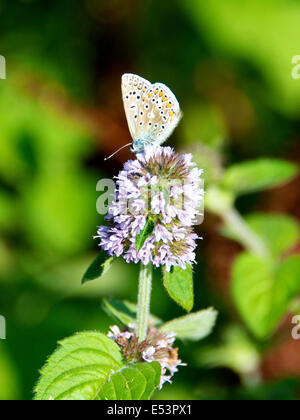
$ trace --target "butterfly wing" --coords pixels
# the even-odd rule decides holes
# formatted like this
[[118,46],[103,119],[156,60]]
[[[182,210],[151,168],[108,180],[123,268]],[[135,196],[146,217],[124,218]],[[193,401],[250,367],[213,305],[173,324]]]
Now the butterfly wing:
[[167,139],[172,133],[179,122],[182,116],[179,104],[175,96],[167,86],[161,83],[156,83],[146,92],[151,104],[147,117],[147,123],[150,136],[153,143],[159,145],[166,141]]
[[137,138],[138,117],[140,113],[140,108],[142,107],[141,100],[147,90],[151,87],[151,83],[145,79],[137,75],[127,73],[122,76],[122,83],[121,83],[124,108],[130,133],[133,140],[136,140]]
[[125,111],[131,135],[134,141],[140,139],[145,140],[151,144],[161,145],[171,134],[179,122],[182,114],[181,113],[179,104],[175,96],[168,87],[161,83],[152,84],[146,80],[138,76],[131,74],[125,74],[122,78],[122,91]]

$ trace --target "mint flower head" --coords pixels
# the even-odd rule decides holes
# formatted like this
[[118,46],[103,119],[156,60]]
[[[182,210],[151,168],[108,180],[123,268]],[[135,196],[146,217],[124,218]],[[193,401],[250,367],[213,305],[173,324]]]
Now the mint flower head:
[[136,159],[126,162],[123,169],[117,177],[117,186],[116,199],[109,208],[108,219],[111,225],[99,227],[96,238],[100,238],[100,246],[112,256],[121,256],[128,262],[138,263],[140,261],[145,265],[152,263],[155,267],[164,266],[168,272],[172,266],[179,266],[185,269],[187,263],[192,264],[195,259],[195,251],[197,235],[193,231],[193,224],[200,213],[199,208],[204,195],[201,186],[201,172],[192,161],[192,154],[178,155],[171,147],[146,147],[143,153],[138,153]]
[[145,340],[139,343],[135,330],[135,325],[129,325],[125,331],[121,332],[118,326],[110,326],[110,331],[107,336],[116,342],[119,346],[127,362],[146,362],[150,363],[155,361],[159,363],[161,367],[161,376],[159,389],[161,389],[166,382],[172,383],[171,379],[178,370],[178,366],[187,366],[178,357],[178,349],[173,347],[175,340],[175,334],[167,334],[160,331],[153,326],[150,326]]

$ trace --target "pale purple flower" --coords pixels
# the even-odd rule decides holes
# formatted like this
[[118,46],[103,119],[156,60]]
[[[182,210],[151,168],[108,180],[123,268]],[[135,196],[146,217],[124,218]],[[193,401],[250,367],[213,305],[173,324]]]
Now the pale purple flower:
[[152,326],[149,329],[146,339],[140,343],[139,342],[135,332],[135,325],[129,325],[127,330],[121,332],[118,326],[114,326],[110,327],[110,332],[108,333],[108,337],[114,340],[120,347],[125,359],[129,362],[139,362],[143,361],[149,363],[156,361],[161,365],[161,373],[159,389],[161,389],[164,383],[169,382],[171,383],[171,379],[174,373],[178,372],[178,366],[187,366],[178,357],[178,349],[173,347],[175,340],[175,335],[171,333],[167,334],[162,332],[156,328]]
[[[126,162],[123,169],[117,177],[117,183],[116,200],[110,208],[107,217],[111,225],[105,227],[99,227],[96,238],[100,238],[100,246],[111,255],[121,256],[128,262],[138,263],[140,261],[145,265],[151,262],[155,267],[164,266],[168,272],[172,266],[179,266],[185,269],[187,264],[193,264],[195,257],[196,240],[199,239],[192,227],[195,219],[199,214],[200,203],[203,199],[203,190],[200,185],[202,172],[194,165],[191,154],[179,155],[170,147],[146,147],[143,153],[137,154],[136,159]],[[145,227],[149,219],[155,227],[138,252],[136,245],[137,237]]]

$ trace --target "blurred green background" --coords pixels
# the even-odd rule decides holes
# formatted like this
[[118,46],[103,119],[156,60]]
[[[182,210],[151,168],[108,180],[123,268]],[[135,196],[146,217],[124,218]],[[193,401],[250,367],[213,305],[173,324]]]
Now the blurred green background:
[[[185,117],[168,143],[180,150],[193,152],[200,167],[205,167],[205,185],[215,185],[222,175],[223,168],[234,163],[266,156],[300,162],[300,81],[292,78],[292,57],[300,54],[300,2],[293,0],[188,0],[0,0],[0,52],[7,60],[7,79],[0,82],[0,314],[7,318],[7,340],[0,340],[0,399],[30,399],[42,365],[55,348],[57,341],[78,331],[96,329],[106,332],[112,322],[101,308],[101,299],[108,296],[136,301],[138,268],[118,261],[103,280],[81,286],[81,276],[97,252],[97,243],[91,238],[104,219],[96,213],[96,183],[101,177],[110,178],[117,174],[125,160],[131,157],[129,150],[121,151],[114,159],[104,162],[103,158],[130,140],[120,93],[120,77],[125,72],[136,73],[152,81],[163,81],[173,90],[180,102]],[[166,386],[154,396],[160,399],[297,399],[300,394],[300,341],[291,340],[291,325],[288,314],[270,337],[261,341],[252,333],[240,316],[230,294],[230,273],[232,262],[242,249],[238,243],[221,235],[219,216],[207,211],[203,225],[197,228],[204,238],[198,246],[198,262],[195,275],[196,309],[213,306],[219,311],[218,323],[212,335],[201,343],[179,343],[181,358],[189,364],[174,376],[174,384]],[[275,189],[238,198],[236,205],[241,214],[252,212],[274,212],[300,218],[300,178]],[[182,315],[182,310],[168,298],[157,273],[154,280],[152,312],[165,320]],[[292,254],[300,251],[299,235],[295,237],[286,251]]]

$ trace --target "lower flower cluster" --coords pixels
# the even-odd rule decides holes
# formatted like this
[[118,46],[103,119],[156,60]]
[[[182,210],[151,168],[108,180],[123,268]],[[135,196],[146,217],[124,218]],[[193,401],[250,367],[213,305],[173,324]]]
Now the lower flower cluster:
[[185,366],[178,357],[178,349],[173,347],[175,340],[175,336],[172,334],[166,334],[151,326],[148,331],[147,338],[140,343],[135,333],[135,325],[130,325],[126,331],[121,332],[118,326],[112,326],[108,335],[108,337],[114,340],[119,345],[124,356],[127,362],[152,362],[156,361],[161,365],[162,373],[161,372],[160,390],[165,382],[171,382],[171,378],[178,370],[178,366]]

